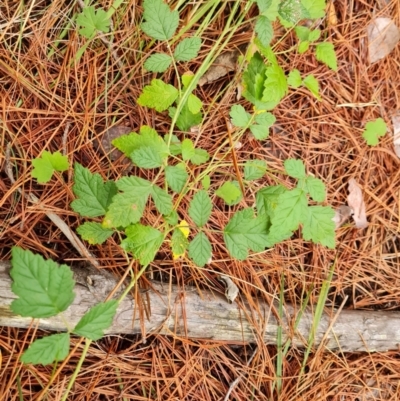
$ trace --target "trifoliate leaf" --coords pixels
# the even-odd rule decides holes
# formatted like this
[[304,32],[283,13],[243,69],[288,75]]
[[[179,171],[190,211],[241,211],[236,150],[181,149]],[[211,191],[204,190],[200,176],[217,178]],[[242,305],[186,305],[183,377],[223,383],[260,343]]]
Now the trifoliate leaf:
[[312,206],[307,208],[307,212],[303,221],[302,237],[306,240],[310,240],[315,243],[319,243],[332,249],[335,249],[335,224],[333,220],[335,213],[332,208],[323,206]]
[[296,159],[286,159],[284,163],[284,167],[286,172],[290,177],[300,179],[305,178],[306,176],[304,163],[300,160]]
[[296,70],[293,70],[289,73],[287,81],[289,86],[291,86],[295,88],[297,88],[301,86],[302,82],[301,76],[299,70],[295,69]]
[[212,204],[211,200],[209,196],[205,190],[201,190],[196,193],[190,203],[189,210],[189,215],[197,227],[201,227],[206,224],[211,214],[212,208]]
[[226,181],[215,193],[216,195],[224,200],[226,204],[231,206],[236,204],[240,202],[243,196],[239,186],[230,181]]
[[325,10],[326,4],[325,0],[301,0],[301,5],[304,9],[304,14],[306,14],[306,18],[315,19],[321,18],[325,16]]
[[245,111],[244,107],[240,105],[236,104],[231,107],[230,115],[232,123],[235,127],[246,128],[250,122],[251,118],[251,115]]
[[190,159],[191,162],[196,165],[200,165],[206,163],[209,159],[210,158],[209,154],[206,150],[202,149],[196,148],[194,152],[194,154]]
[[262,252],[269,243],[267,232],[268,217],[264,214],[254,218],[254,210],[247,208],[236,213],[230,220],[224,230],[224,241],[231,256],[240,260],[244,260],[247,258],[249,249],[255,252]]
[[75,297],[73,290],[75,284],[71,269],[65,265],[59,265],[50,259],[46,260],[41,255],[36,255],[29,251],[13,246],[12,251],[11,269],[10,274],[13,281],[11,288],[13,292],[18,298],[12,301],[11,305],[11,309],[14,313],[24,317],[43,318],[54,316],[68,308],[73,301]]
[[197,266],[202,267],[210,261],[212,254],[212,248],[210,242],[207,237],[203,232],[199,232],[195,237],[189,244],[189,251],[188,253],[190,258]]
[[107,16],[107,13],[102,9],[95,10],[95,6],[90,6],[84,8],[80,14],[78,14],[76,21],[78,25],[83,27],[79,29],[79,33],[86,38],[90,38],[95,35],[98,30],[105,33],[109,32],[110,24],[110,20]]
[[323,202],[325,199],[326,195],[326,191],[324,183],[319,179],[308,175],[305,181],[307,190],[312,199],[317,202]]
[[244,176],[246,181],[256,180],[263,177],[267,169],[266,162],[262,160],[248,160],[250,161],[246,161],[244,169]]
[[319,93],[319,83],[317,79],[311,74],[312,75],[308,75],[303,81],[303,83],[311,92],[318,100],[321,100],[321,97]]
[[373,146],[377,145],[379,142],[379,137],[383,136],[386,134],[387,128],[385,121],[381,118],[377,118],[375,121],[371,121],[366,123],[365,129],[362,135],[363,137],[366,141],[368,145]]
[[166,134],[164,137],[164,141],[167,145],[170,141],[170,145],[169,148],[170,154],[175,156],[180,155],[182,151],[181,142],[177,136],[173,134],[171,136],[171,140],[169,141],[169,140],[170,134]]
[[60,152],[51,153],[47,151],[43,151],[40,157],[32,160],[32,165],[35,167],[32,171],[32,177],[37,179],[38,183],[47,183],[51,178],[55,170],[56,171],[64,171],[68,170],[69,166],[68,160],[67,156],[63,156]]
[[[193,114],[190,110],[187,102],[183,107],[176,121],[176,124],[181,131],[189,131],[191,127],[195,126],[200,124],[202,120],[202,113]],[[170,107],[168,110],[170,118],[174,118],[176,111],[176,107]]]
[[320,43],[316,45],[316,59],[321,62],[325,64],[330,68],[335,71],[337,71],[337,62],[336,55],[333,44],[328,42],[323,42],[325,43]]
[[157,53],[153,55],[152,55],[146,60],[144,64],[144,68],[148,71],[155,72],[162,72],[166,71],[171,64],[172,60],[172,58],[168,55],[164,53]]
[[201,182],[203,189],[207,191],[210,188],[211,180],[209,175],[205,175],[207,176],[204,176],[202,180],[201,181]]
[[276,64],[272,64],[266,68],[266,79],[264,83],[264,88],[263,94],[262,101],[267,102],[274,102],[279,103],[286,94],[288,89],[287,80],[285,74],[283,70],[280,66]]
[[189,229],[186,221],[182,220],[178,228],[174,229],[171,238],[171,248],[173,255],[173,259],[175,260],[184,255],[189,245],[189,241],[187,239],[189,233]]
[[118,300],[110,300],[105,302],[100,303],[91,308],[80,320],[74,329],[73,333],[87,338],[94,341],[101,339],[104,335],[104,331],[110,327],[113,321],[118,305]]
[[191,38],[186,38],[181,41],[177,46],[174,52],[174,58],[178,61],[189,61],[197,57],[199,51],[202,43],[200,38],[196,37],[189,37]]
[[194,144],[193,143],[190,139],[187,138],[182,141],[182,157],[184,161],[190,160],[190,158],[194,156],[195,152]]
[[47,365],[64,360],[68,356],[70,345],[70,337],[69,333],[64,333],[60,334],[54,334],[40,339],[36,339],[23,354],[20,361],[26,364]]
[[165,174],[166,180],[168,185],[174,192],[179,193],[181,192],[185,184],[188,179],[188,174],[186,170],[186,167],[184,163],[181,163],[175,166],[165,166]]
[[126,250],[132,252],[135,258],[139,260],[140,264],[144,266],[152,262],[164,239],[163,233],[149,226],[145,226],[140,224],[135,224],[126,228],[125,233],[128,236],[121,242],[121,246]]
[[153,185],[151,195],[155,204],[156,207],[159,212],[164,215],[169,215],[171,212],[173,208],[172,199],[171,195],[169,194],[164,190],[156,185]]
[[173,35],[174,35],[179,23],[179,16],[178,11],[171,11],[167,4],[166,4],[161,0],[144,0],[143,5],[144,10],[143,15],[145,21],[141,25],[142,30],[149,36],[154,39],[161,40],[166,40],[171,39]]
[[159,112],[161,112],[169,108],[178,96],[178,90],[174,86],[165,83],[161,80],[157,79],[153,79],[150,85],[145,86],[142,93],[138,99],[137,102],[139,105],[148,107],[153,108]]
[[277,186],[271,186],[263,188],[257,192],[256,197],[256,207],[259,215],[266,214],[271,219],[278,205],[278,200],[280,195],[288,191],[285,187],[279,185]]
[[273,37],[274,33],[273,27],[271,22],[266,16],[262,15],[260,15],[257,19],[255,27],[255,31],[260,41],[264,46],[268,46],[270,43]]
[[201,100],[196,96],[192,94],[190,94],[188,98],[188,100],[187,105],[190,112],[195,115],[199,113],[203,105]]
[[99,223],[95,222],[85,222],[84,224],[80,225],[77,229],[78,234],[85,240],[89,242],[89,244],[93,245],[100,244],[104,243],[114,232],[113,230],[105,228]]

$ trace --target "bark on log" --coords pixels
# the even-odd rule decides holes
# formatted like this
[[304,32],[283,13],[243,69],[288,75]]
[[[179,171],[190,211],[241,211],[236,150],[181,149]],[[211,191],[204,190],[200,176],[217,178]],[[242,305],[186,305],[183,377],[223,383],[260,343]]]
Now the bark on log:
[[[151,318],[144,321],[146,335],[158,333],[196,339],[220,340],[235,343],[256,342],[260,339],[253,321],[260,321],[258,330],[266,344],[276,344],[277,332],[279,325],[283,328],[284,340],[290,338],[294,346],[304,348],[313,326],[313,314],[311,309],[306,309],[295,332],[293,328],[297,313],[292,306],[285,306],[285,317],[277,320],[270,306],[261,300],[257,301],[258,311],[246,304],[240,306],[235,302],[230,305],[222,295],[204,291],[200,296],[196,289],[187,289],[183,292],[177,287],[153,283],[153,287],[149,292],[151,308]],[[384,351],[397,348],[400,341],[400,312],[343,310],[338,314],[324,313],[315,334],[315,346],[321,345],[327,349],[353,352],[360,351]],[[10,264],[6,262],[0,262],[0,326],[21,327],[25,328],[31,325],[33,319],[20,317],[12,313],[9,306],[16,297],[11,290],[12,281],[9,275]],[[133,316],[135,308],[133,298],[127,298],[120,305],[112,326],[106,334],[132,334],[141,332],[139,316]],[[73,328],[82,315],[99,301],[87,287],[76,285],[75,290],[76,296],[74,302],[63,315]],[[55,331],[66,331],[64,323],[58,316],[52,318],[37,319],[34,324],[40,328]],[[252,315],[252,323],[246,318]]]

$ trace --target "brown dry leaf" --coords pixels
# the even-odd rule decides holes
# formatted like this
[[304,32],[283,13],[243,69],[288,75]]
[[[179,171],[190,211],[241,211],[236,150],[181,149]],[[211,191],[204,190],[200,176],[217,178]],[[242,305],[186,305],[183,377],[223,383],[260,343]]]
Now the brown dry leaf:
[[400,39],[400,30],[390,18],[381,17],[375,19],[368,25],[367,29],[369,56],[369,62],[372,64],[383,58],[391,52],[394,48]]
[[342,226],[348,219],[352,214],[352,210],[349,206],[345,205],[340,205],[335,211],[335,215],[332,220],[335,222],[335,227],[336,229]]
[[349,206],[352,210],[353,214],[353,218],[358,229],[362,229],[368,227],[368,220],[367,222],[365,203],[364,203],[362,191],[355,179],[351,178],[349,181],[348,186],[349,196],[348,194],[347,201]]
[[396,114],[392,116],[393,132],[393,142],[396,155],[400,158],[400,112],[399,110]]
[[225,275],[221,275],[219,279],[225,281],[226,286],[225,295],[229,302],[229,303],[233,303],[239,293],[239,289],[238,288],[231,279],[231,278]]

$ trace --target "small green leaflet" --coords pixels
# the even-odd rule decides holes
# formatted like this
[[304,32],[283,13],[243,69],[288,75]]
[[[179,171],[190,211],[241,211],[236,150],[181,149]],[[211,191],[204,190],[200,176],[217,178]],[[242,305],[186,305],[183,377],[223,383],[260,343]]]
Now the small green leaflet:
[[179,216],[175,210],[173,210],[169,215],[165,216],[165,221],[172,226],[174,226],[178,225]]
[[317,79],[312,74],[303,79],[303,83],[319,101],[320,99],[321,101],[321,97],[319,93],[319,83]]
[[243,196],[241,191],[237,183],[238,182],[226,181],[215,193],[216,195],[224,200],[226,204],[231,206],[239,203],[241,200]]
[[84,8],[80,14],[78,14],[76,21],[78,25],[82,27],[79,31],[80,34],[88,39],[95,35],[98,30],[105,33],[109,32],[110,25],[110,21],[108,17],[106,12],[102,9],[95,10],[95,6],[90,6]]
[[196,96],[192,94],[190,94],[188,100],[187,105],[190,112],[195,115],[199,113],[203,105],[201,100]]
[[75,284],[71,269],[65,265],[59,265],[51,260],[45,260],[42,256],[34,254],[28,250],[24,250],[18,247],[13,247],[11,264],[12,268],[10,272],[13,282],[11,288],[13,293],[19,297],[11,302],[11,309],[14,313],[24,317],[43,318],[54,316],[68,308],[73,301],[75,297],[73,290]]
[[212,256],[212,248],[210,243],[207,237],[203,232],[199,232],[191,242],[190,241],[188,252],[190,258],[197,266],[202,267],[210,261]]
[[163,233],[149,226],[145,226],[140,224],[135,224],[126,228],[125,233],[128,236],[121,242],[121,246],[126,250],[132,252],[135,258],[138,259],[141,265],[145,266],[152,262],[164,239]]
[[181,77],[183,87],[185,88],[189,86],[194,77],[194,76],[193,72],[189,71],[183,73]]
[[186,38],[181,41],[177,46],[174,52],[174,56],[175,60],[180,61],[189,61],[197,57],[199,51],[202,43],[200,38],[196,37],[189,37],[191,38]]
[[263,140],[269,137],[269,130],[271,126],[275,123],[276,119],[274,115],[269,112],[264,112],[256,115],[255,120],[256,124],[254,124],[250,126],[250,130],[254,136],[257,140]]
[[249,124],[251,120],[251,115],[245,111],[244,107],[240,105],[236,104],[231,107],[230,115],[232,123],[235,127],[244,128],[246,128]]
[[332,208],[323,206],[312,206],[307,208],[307,212],[303,221],[303,225],[302,234],[304,239],[313,241],[315,243],[319,243],[332,249],[335,249],[335,224],[333,220],[335,213]]
[[177,257],[184,255],[185,251],[188,249],[189,243],[189,242],[180,228],[175,228],[173,231],[171,238],[171,249],[173,253],[173,255],[177,255]]
[[51,178],[55,170],[60,172],[68,170],[69,167],[68,158],[64,156],[58,151],[53,154],[47,151],[43,151],[40,157],[32,160],[32,164],[34,168],[32,171],[32,177],[37,179],[38,183],[47,183]]
[[289,86],[291,86],[294,88],[298,88],[301,86],[302,82],[301,76],[299,70],[295,69],[289,73],[287,81]]
[[303,162],[302,160],[294,159],[286,159],[284,162],[284,167],[286,172],[290,177],[294,178],[301,179],[306,177],[305,167]]
[[203,189],[207,191],[210,187],[211,181],[211,179],[209,175],[206,175],[201,181],[201,182]]
[[325,64],[330,68],[335,71],[337,71],[337,62],[336,55],[333,44],[328,42],[324,42],[326,43],[320,43],[316,45],[316,59],[321,62]]
[[185,184],[188,179],[188,174],[186,170],[186,167],[184,163],[180,163],[175,166],[165,166],[165,174],[166,180],[168,185],[174,192],[179,193],[181,192]]
[[271,219],[278,205],[278,200],[280,195],[288,191],[286,188],[281,185],[277,186],[271,186],[263,188],[257,192],[256,197],[256,205],[257,211],[259,215],[266,214]]
[[267,169],[266,162],[263,160],[259,160],[255,159],[257,160],[250,160],[246,161],[244,169],[244,174],[245,180],[249,181],[256,180],[263,177]]
[[143,15],[145,21],[141,25],[142,30],[149,36],[154,39],[161,40],[166,40],[171,39],[173,35],[174,35],[179,23],[179,15],[177,11],[171,11],[167,4],[166,4],[161,0],[144,0],[143,5],[144,10]]
[[93,245],[100,244],[104,243],[114,232],[113,230],[103,227],[100,223],[94,222],[85,222],[84,224],[80,225],[77,229],[78,234],[85,240],[89,242],[89,244]]
[[376,120],[367,122],[365,128],[365,129],[362,135],[366,142],[369,146],[374,146],[378,144],[379,142],[379,137],[381,137],[385,135],[387,130],[387,127],[385,121],[381,118],[377,118]]
[[260,13],[262,13],[270,8],[272,1],[273,0],[255,0],[256,2]]
[[69,333],[64,333],[60,334],[54,334],[40,339],[36,339],[23,354],[20,361],[26,364],[47,365],[64,360],[68,355],[70,347],[70,337]]
[[194,196],[190,203],[189,210],[189,215],[198,228],[204,226],[207,222],[211,214],[212,208],[212,204],[211,200],[209,196],[205,190],[199,190]]
[[117,185],[112,181],[104,182],[100,175],[98,173],[92,174],[88,169],[83,167],[79,163],[75,163],[74,170],[74,184],[72,188],[74,193],[78,198],[71,203],[71,208],[82,216],[87,217],[94,217],[103,216],[106,212],[111,203],[113,198],[117,193]]
[[182,150],[181,143],[179,139],[176,135],[172,134],[171,136],[171,140],[169,141],[170,136],[170,134],[166,134],[164,137],[164,142],[167,144],[170,142],[169,150],[171,155],[172,155],[176,156],[181,154]]
[[284,20],[292,24],[296,24],[302,17],[302,8],[299,0],[282,0],[280,3],[278,10],[279,16]]
[[320,38],[321,32],[319,29],[315,29],[311,31],[310,32],[308,38],[309,41],[312,42],[316,41]]
[[203,149],[200,149],[196,148],[194,154],[190,159],[191,162],[196,165],[200,165],[207,162],[208,161],[210,156],[209,155],[207,151]]
[[275,21],[278,15],[278,12],[279,4],[281,0],[257,0],[257,4],[259,8],[261,14],[266,17],[271,21]]
[[74,329],[73,333],[90,339],[94,341],[101,339],[104,335],[104,331],[111,326],[114,317],[118,306],[118,300],[109,300],[109,301],[100,303],[91,308],[80,320]]
[[172,198],[166,191],[156,185],[153,185],[151,195],[155,204],[156,207],[159,212],[164,215],[169,215],[173,209]]
[[304,53],[308,50],[310,46],[310,42],[308,41],[301,41],[298,46],[298,50],[299,54],[303,54]]
[[266,79],[264,83],[264,88],[263,94],[262,101],[267,102],[274,102],[279,103],[286,94],[288,89],[287,79],[283,70],[278,64],[273,64],[266,67]]
[[165,83],[161,80],[157,79],[153,79],[150,85],[145,86],[142,93],[138,99],[137,103],[142,106],[146,106],[154,109],[159,112],[166,111],[178,97],[178,90],[174,86]]
[[230,220],[224,230],[224,240],[228,250],[232,257],[241,260],[245,260],[248,256],[248,251],[249,249],[255,252],[261,252],[268,246],[269,242],[267,232],[268,217],[264,214],[254,218],[254,213],[253,209],[247,208],[236,213]]
[[154,72],[158,72],[160,73],[165,71],[168,69],[172,62],[172,58],[168,55],[164,53],[157,53],[153,55],[152,55],[146,60],[144,64],[144,68],[148,71]]
[[307,190],[312,199],[317,202],[323,202],[325,199],[326,195],[326,191],[324,183],[319,179],[311,176],[308,176],[305,181]]
[[182,141],[182,157],[184,161],[190,160],[194,155],[195,154],[195,150],[193,142],[189,139],[188,140],[187,138]]
[[325,10],[326,4],[325,0],[301,0],[301,4],[305,11],[304,13],[304,17],[307,18],[314,19],[323,18],[325,15]]
[[260,41],[264,46],[268,46],[270,43],[273,37],[274,33],[273,27],[271,22],[266,16],[262,15],[260,15],[257,19],[255,27],[255,31]]
[[296,35],[300,41],[309,41],[309,36],[311,31],[308,27],[304,26],[297,26],[294,28]]
[[[199,113],[194,114],[189,110],[189,101],[185,103],[176,121],[176,124],[181,131],[189,131],[191,127],[195,126],[200,124],[202,120],[202,113],[198,112]],[[174,118],[176,111],[176,107],[170,107],[168,110],[170,118]],[[193,100],[191,106],[193,109]],[[197,108],[198,104],[197,102],[197,106],[195,105]]]

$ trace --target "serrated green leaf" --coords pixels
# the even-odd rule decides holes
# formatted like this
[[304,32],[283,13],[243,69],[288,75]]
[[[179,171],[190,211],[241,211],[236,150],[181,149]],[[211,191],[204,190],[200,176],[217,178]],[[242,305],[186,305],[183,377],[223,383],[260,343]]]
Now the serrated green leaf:
[[282,18],[292,24],[296,24],[302,17],[302,9],[301,5],[300,0],[282,0],[280,3],[278,11],[281,18]]
[[184,161],[190,160],[190,158],[194,156],[195,152],[194,144],[193,143],[190,139],[186,138],[182,141],[182,157]]
[[250,125],[250,130],[254,136],[257,140],[262,140],[266,139],[269,135],[269,128],[275,123],[276,119],[274,115],[272,113],[268,112],[262,112],[264,113],[257,114],[255,118],[255,122],[258,123],[251,126]]
[[201,100],[196,96],[192,94],[190,94],[188,98],[188,102],[187,104],[190,112],[194,114],[195,115],[199,113],[203,105]]
[[195,237],[189,244],[189,251],[188,253],[190,258],[197,266],[202,267],[210,261],[212,254],[212,247],[207,237],[203,232],[199,232]]
[[316,59],[321,62],[325,64],[330,68],[335,71],[337,71],[337,62],[336,55],[333,44],[328,42],[323,42],[325,43],[320,43],[316,45]]
[[149,36],[154,39],[161,40],[166,40],[171,39],[173,35],[174,35],[179,23],[179,16],[178,11],[171,11],[167,4],[166,4],[161,0],[144,0],[143,5],[144,10],[143,15],[145,21],[141,25],[142,30]]
[[24,317],[43,318],[54,316],[68,308],[73,301],[75,297],[73,290],[75,284],[71,269],[65,265],[59,265],[51,260],[45,260],[42,256],[34,254],[28,250],[24,250],[18,247],[12,247],[12,255],[10,276],[13,280],[11,287],[12,291],[18,298],[12,301],[11,305],[11,309],[14,313]]
[[138,149],[131,153],[131,159],[138,167],[148,169],[156,168],[162,166],[164,161],[165,155],[160,155],[159,151],[154,147],[150,146],[146,146]]
[[191,162],[196,165],[200,165],[207,162],[208,161],[210,157],[208,152],[206,150],[202,149],[196,148],[194,152],[194,154],[190,159]]
[[262,13],[268,9],[271,5],[272,4],[272,0],[255,0],[256,2],[260,13]]
[[114,231],[110,229],[104,228],[100,223],[94,222],[85,222],[84,224],[80,225],[77,229],[78,234],[85,240],[89,242],[89,244],[93,245],[100,244],[104,243],[109,237],[113,235]]
[[231,256],[240,260],[244,260],[247,258],[249,249],[255,252],[262,252],[269,243],[267,232],[268,217],[264,214],[254,218],[254,211],[249,208],[236,212],[224,229],[224,241]]
[[169,140],[170,134],[166,134],[164,137],[164,141],[167,145],[170,141],[170,143],[169,150],[170,154],[176,156],[181,154],[182,150],[181,142],[177,136],[173,134],[171,136],[171,140],[169,141]]
[[270,132],[268,127],[261,125],[253,124],[255,125],[250,126],[250,130],[254,136],[257,140],[264,140],[268,138]]
[[377,118],[376,120],[367,122],[365,128],[365,129],[362,135],[363,137],[366,141],[369,146],[374,146],[378,144],[379,142],[379,137],[381,137],[385,135],[387,130],[387,127],[385,121],[381,118]]
[[190,203],[189,210],[189,215],[198,228],[204,226],[207,222],[211,214],[212,208],[212,204],[211,200],[209,196],[205,190],[199,190],[194,196]]
[[300,41],[309,41],[309,38],[311,31],[308,27],[304,26],[297,26],[294,28],[296,35]]
[[301,179],[306,177],[305,168],[304,164],[302,160],[294,159],[286,159],[284,163],[284,167],[286,172],[290,177],[294,178]]
[[169,215],[165,216],[164,216],[166,221],[172,226],[176,226],[178,223],[179,217],[176,211],[174,209]]
[[163,72],[167,70],[171,64],[172,62],[172,58],[168,55],[164,53],[157,53],[153,55],[152,55],[146,60],[144,64],[144,68],[148,71],[155,72]]
[[152,262],[164,239],[163,233],[149,226],[145,226],[140,224],[135,224],[126,228],[125,233],[127,236],[121,243],[122,248],[133,253],[134,257],[139,260],[141,265],[145,266]]
[[32,177],[37,179],[38,183],[47,183],[51,178],[55,170],[56,171],[65,171],[69,169],[68,157],[64,156],[58,151],[53,154],[47,151],[43,151],[40,157],[36,158],[32,160],[32,164],[34,168],[31,173]]
[[23,354],[21,357],[21,361],[25,364],[47,365],[64,360],[68,356],[70,345],[70,337],[69,333],[63,333],[59,334],[54,334],[40,339],[36,339]]
[[309,41],[304,41],[300,42],[298,46],[298,50],[299,54],[303,54],[304,53],[309,49],[310,43]]
[[311,176],[308,176],[305,181],[307,190],[313,200],[317,202],[323,202],[325,199],[326,195],[326,191],[324,183],[319,179]]
[[307,14],[307,18],[314,19],[316,19],[321,18],[325,16],[325,9],[326,5],[325,0],[301,0],[301,4],[304,8]]
[[165,166],[165,174],[166,180],[168,185],[174,192],[179,193],[181,192],[185,184],[188,179],[188,174],[184,163],[181,163],[175,166]]
[[297,88],[301,86],[302,82],[301,76],[299,70],[295,69],[289,73],[287,81],[289,86],[291,86],[295,88]]
[[79,29],[79,33],[86,38],[90,38],[95,35],[98,30],[105,33],[109,32],[110,24],[110,20],[107,16],[107,13],[102,9],[95,10],[95,6],[90,6],[84,8],[81,13],[77,15],[76,21],[78,25],[83,27]]
[[205,175],[207,176],[204,176],[202,180],[201,181],[201,182],[203,189],[207,191],[210,188],[211,180],[209,175]]
[[189,37],[191,38],[186,38],[181,41],[177,46],[174,52],[174,58],[178,61],[189,61],[197,57],[199,51],[202,43],[200,38],[196,37]]
[[335,213],[332,208],[323,206],[312,206],[307,208],[307,212],[303,221],[302,237],[306,240],[310,240],[315,243],[319,243],[332,249],[335,249],[335,224],[333,220]]
[[174,86],[165,83],[161,80],[157,79],[153,79],[150,85],[145,86],[142,93],[138,99],[137,102],[139,105],[148,107],[153,108],[159,112],[161,112],[168,109],[177,98],[178,96],[178,90]]
[[286,188],[281,185],[276,186],[272,186],[263,188],[256,193],[256,207],[259,215],[266,214],[271,219],[278,205],[278,200],[280,195],[288,191]]
[[231,107],[230,115],[232,123],[234,126],[242,128],[246,128],[250,122],[251,118],[251,115],[245,111],[244,107],[240,105],[236,104]]
[[266,79],[264,83],[264,88],[262,101],[266,101],[279,103],[286,94],[288,89],[287,80],[285,74],[283,70],[280,66],[276,64],[272,64],[266,68]]
[[308,40],[311,42],[315,42],[316,41],[320,38],[321,32],[319,29],[313,29],[309,34]]
[[87,338],[94,341],[101,339],[104,335],[104,331],[110,327],[112,323],[114,317],[118,306],[118,300],[110,300],[105,302],[99,303],[90,309],[80,320],[74,329],[73,333]]
[[260,41],[264,46],[268,46],[270,43],[274,35],[274,32],[273,27],[271,22],[266,16],[262,15],[260,15],[257,19],[255,27],[255,31]]
[[231,206],[239,203],[242,199],[243,195],[238,185],[231,181],[226,181],[215,193],[216,195],[224,200],[226,204]]
[[[279,4],[281,0],[258,0],[257,3],[262,14],[262,15],[266,17],[271,21],[275,21],[278,16],[278,12]],[[261,3],[263,3],[261,8],[260,5]]]
[[175,230],[174,228],[171,238],[171,249],[173,253],[174,259],[175,259],[185,254],[186,250],[188,249],[189,243],[185,235],[180,228],[176,228]]
[[249,160],[245,162],[244,172],[244,176],[246,181],[256,180],[263,177],[267,169],[266,162],[263,160]]
[[156,185],[153,185],[151,195],[155,204],[156,207],[159,212],[164,215],[169,215],[171,212],[173,208],[172,199],[171,195],[169,194],[164,190]]
[[[176,124],[181,131],[189,131],[191,127],[195,126],[201,123],[202,119],[202,113],[193,114],[189,109],[188,103],[185,103],[176,121]],[[174,118],[176,111],[176,107],[169,107],[169,117]]]
[[311,74],[312,75],[308,75],[303,81],[304,87],[305,85],[318,100],[321,100],[321,97],[319,93],[319,83],[317,79]]

